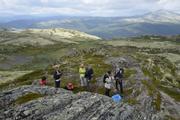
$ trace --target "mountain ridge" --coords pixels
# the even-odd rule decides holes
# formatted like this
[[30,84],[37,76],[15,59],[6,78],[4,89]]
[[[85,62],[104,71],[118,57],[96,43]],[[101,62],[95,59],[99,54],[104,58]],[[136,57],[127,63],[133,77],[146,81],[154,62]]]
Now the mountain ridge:
[[52,17],[41,19],[37,19],[33,20],[29,19],[23,19],[9,22],[0,25],[1,27],[10,28],[14,27],[15,28],[24,28],[22,29],[31,28],[47,29],[50,28],[61,28],[72,29],[81,31],[98,36],[102,38],[108,39],[122,37],[127,37],[145,35],[176,35],[180,34],[180,14],[169,11],[163,10],[159,10],[153,12],[147,13],[143,15],[134,16],[130,17],[62,17],[60,16],[56,17]]

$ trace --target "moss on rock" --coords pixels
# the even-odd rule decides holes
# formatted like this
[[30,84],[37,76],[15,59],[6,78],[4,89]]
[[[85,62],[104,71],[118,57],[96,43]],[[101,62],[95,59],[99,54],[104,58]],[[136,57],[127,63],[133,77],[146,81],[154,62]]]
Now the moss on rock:
[[44,96],[44,95],[37,93],[29,93],[25,95],[20,97],[14,101],[15,106],[16,105],[20,105],[24,103],[29,102],[29,101],[37,99]]

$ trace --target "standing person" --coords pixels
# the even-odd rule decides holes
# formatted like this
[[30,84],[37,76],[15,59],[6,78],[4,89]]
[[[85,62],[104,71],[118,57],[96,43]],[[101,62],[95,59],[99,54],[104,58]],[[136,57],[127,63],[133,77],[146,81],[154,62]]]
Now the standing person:
[[122,68],[116,68],[115,75],[114,77],[116,82],[116,88],[119,92],[119,88],[120,86],[120,91],[122,95],[123,93],[123,85],[122,81],[123,79],[124,69]]
[[85,77],[87,82],[87,86],[89,90],[90,85],[89,87],[89,84],[93,76],[94,72],[92,68],[93,67],[89,65],[87,69],[86,70]]
[[113,79],[113,75],[112,77],[111,71],[108,71],[104,76],[103,81],[105,84],[105,94],[106,96],[110,96],[110,92],[112,87]]
[[62,74],[62,73],[59,69],[59,65],[56,65],[54,66],[55,70],[53,76],[53,77],[55,81],[55,86],[56,88],[60,88],[60,84],[61,80],[60,81]]
[[85,78],[86,68],[85,69],[84,64],[81,64],[79,69],[80,79],[80,83],[82,87],[87,86],[87,82]]

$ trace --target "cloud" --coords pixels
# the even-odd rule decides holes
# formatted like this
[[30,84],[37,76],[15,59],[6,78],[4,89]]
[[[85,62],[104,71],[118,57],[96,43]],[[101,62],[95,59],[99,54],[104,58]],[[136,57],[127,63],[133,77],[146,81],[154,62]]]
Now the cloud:
[[67,15],[88,16],[128,16],[140,14],[161,9],[165,9],[170,10],[176,12],[180,12],[180,0],[0,0],[0,15],[2,16],[7,14],[18,15],[30,15],[37,14],[45,15],[49,14],[53,15],[60,14]]

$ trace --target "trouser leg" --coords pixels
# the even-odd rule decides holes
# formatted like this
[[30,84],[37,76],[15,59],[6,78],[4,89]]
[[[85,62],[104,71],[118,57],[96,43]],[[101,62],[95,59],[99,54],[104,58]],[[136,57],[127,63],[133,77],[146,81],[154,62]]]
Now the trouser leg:
[[84,86],[87,86],[88,82],[87,81],[88,79],[84,77],[83,79],[84,83]]
[[122,79],[119,84],[120,84],[120,92],[123,93],[123,84]]
[[106,96],[110,96],[110,89],[105,88],[105,94]]
[[86,78],[87,86],[88,91],[90,91],[90,82],[89,78]]
[[119,86],[118,88],[119,82],[119,81],[120,80],[116,79],[116,88],[119,92]]
[[85,82],[84,84],[85,80],[84,82],[84,77],[80,77],[80,82],[82,87],[85,86]]
[[60,88],[60,81],[55,81],[55,86],[56,88]]

